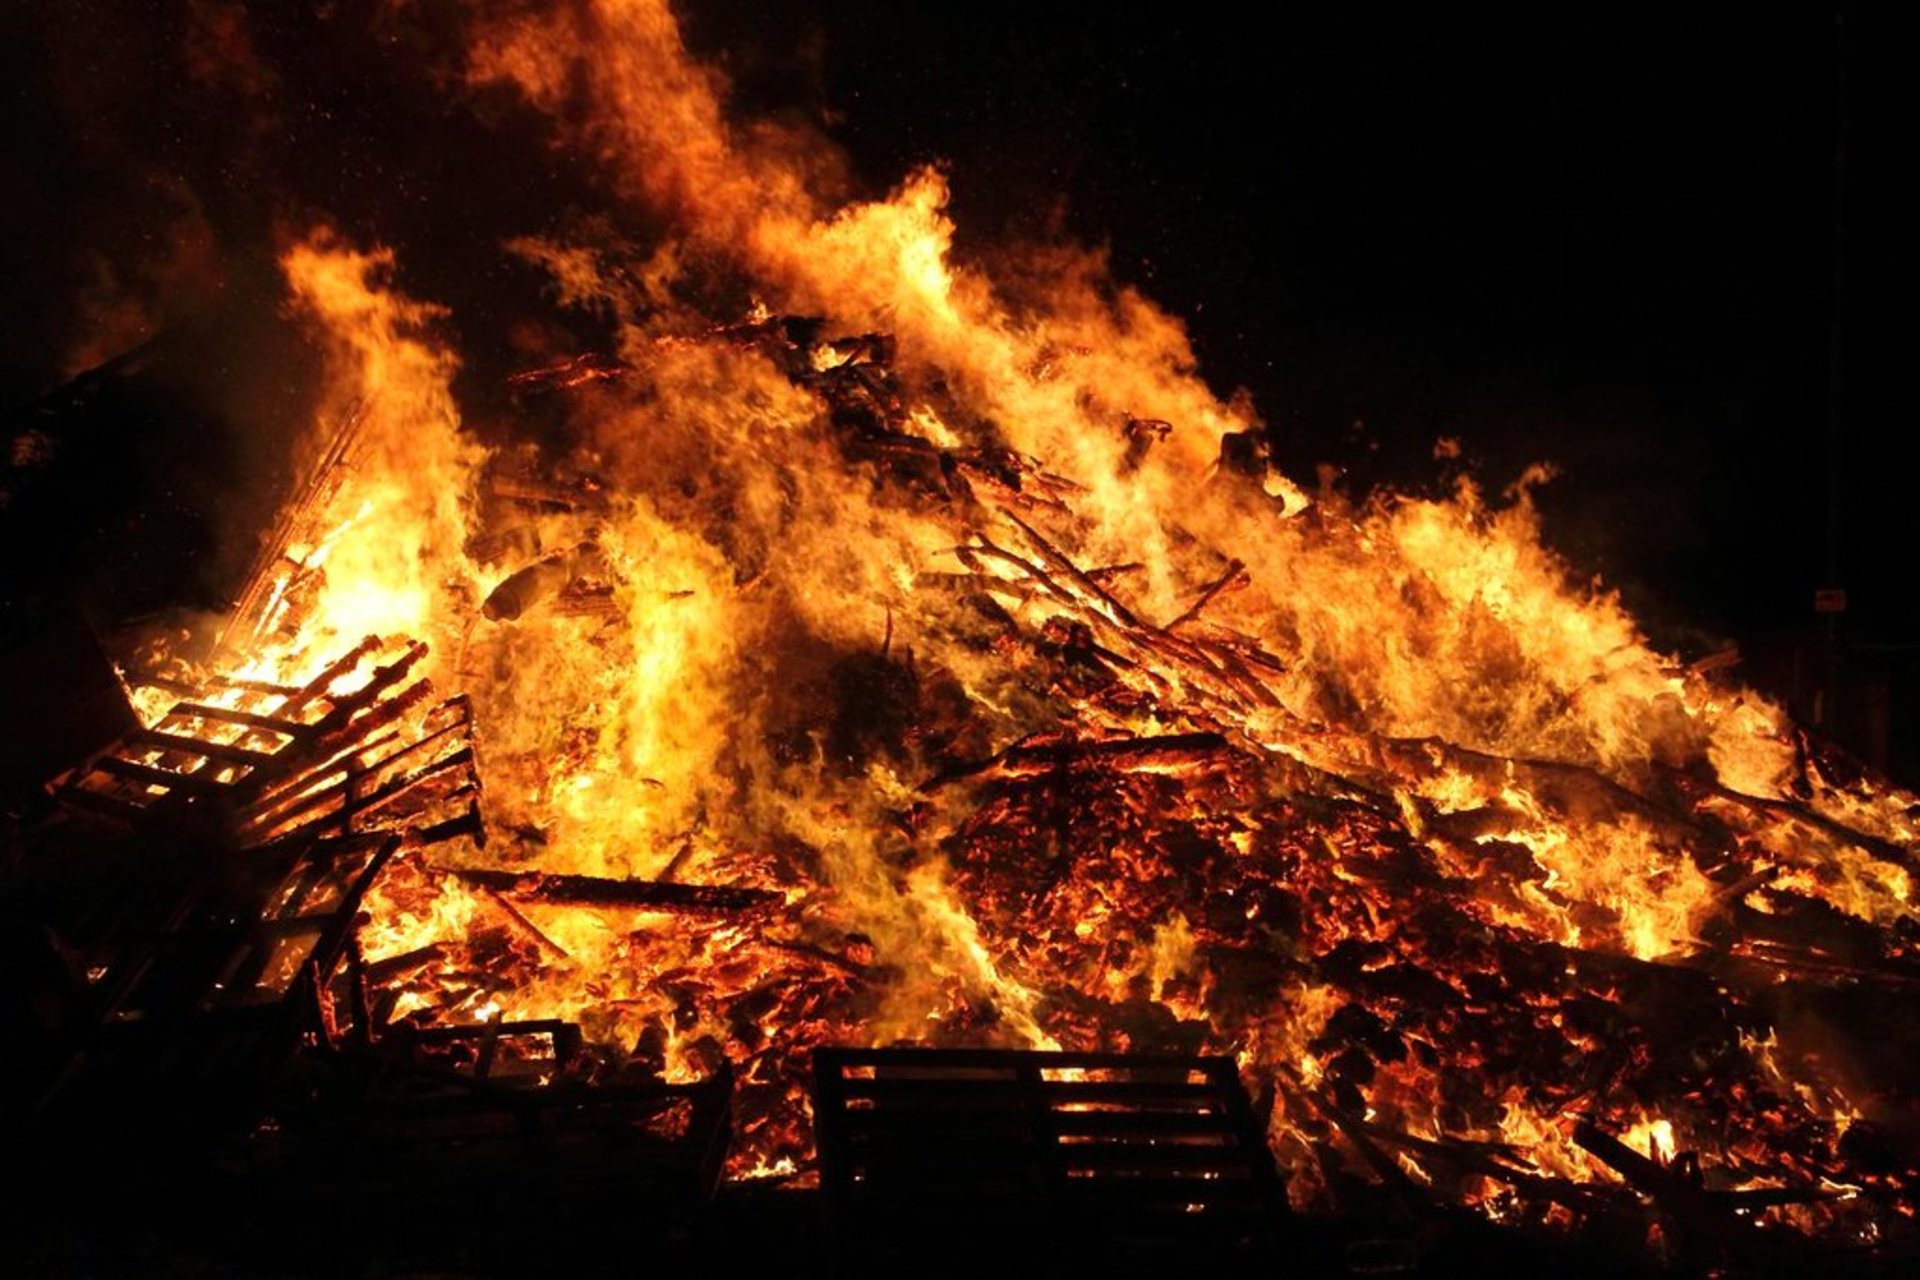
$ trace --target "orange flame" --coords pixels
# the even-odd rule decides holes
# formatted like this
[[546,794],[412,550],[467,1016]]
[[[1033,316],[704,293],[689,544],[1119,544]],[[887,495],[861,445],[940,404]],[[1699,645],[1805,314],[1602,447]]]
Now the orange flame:
[[[1627,999],[1593,980],[1690,960],[1728,904],[1726,875],[1688,823],[1719,823],[1715,856],[1773,868],[1746,896],[1796,895],[1878,928],[1915,920],[1909,871],[1880,846],[1914,849],[1913,798],[1874,785],[1813,785],[1783,712],[1654,651],[1615,595],[1579,581],[1541,541],[1528,476],[1499,504],[1465,481],[1449,499],[1318,503],[1263,463],[1223,465],[1222,438],[1258,431],[1250,409],[1205,387],[1180,322],[1108,276],[1098,254],[1053,247],[996,272],[956,257],[945,176],[921,170],[882,200],[836,202],[831,158],[797,134],[730,123],[719,76],[690,59],[665,0],[586,0],[474,19],[468,73],[555,116],[631,198],[678,228],[651,258],[610,272],[606,247],[523,240],[512,248],[554,275],[563,303],[604,302],[619,315],[620,377],[576,379],[562,444],[488,451],[462,427],[437,309],[394,288],[395,258],[318,232],[283,258],[291,293],[334,357],[328,425],[360,415],[349,477],[288,555],[252,671],[291,678],[366,633],[409,633],[434,643],[434,679],[474,698],[494,844],[446,852],[447,862],[763,888],[783,904],[769,922],[685,918],[663,910],[511,900],[410,856],[369,897],[366,958],[395,968],[391,1018],[568,1017],[680,1079],[733,1057],[750,1088],[792,1099],[792,1049],[829,1038],[985,1039],[1034,1047],[1151,1037],[1092,1025],[1088,1004],[1191,1025],[1277,1090],[1272,1135],[1296,1154],[1332,1113],[1407,1141],[1448,1137],[1511,1148],[1542,1176],[1588,1182],[1611,1176],[1572,1139],[1576,1113],[1602,1102],[1630,1145],[1665,1163],[1696,1128],[1581,1074]],[[1428,994],[1441,1007],[1559,1047],[1564,1081],[1526,1088],[1487,1064],[1485,1047],[1411,1014],[1393,971],[1441,952]],[[1221,759],[1157,758],[1087,772],[1049,814],[1022,809],[1011,748],[1030,750],[1025,779],[1074,779],[1071,745],[1182,737],[1222,742]],[[1742,1061],[1829,1137],[1855,1110],[1838,1087],[1741,1045]],[[717,333],[685,298],[716,273],[743,282],[769,306]],[[750,1134],[741,1168],[790,1168],[805,1140],[773,1123]],[[561,499],[511,505],[501,479],[524,464],[544,473]],[[1503,986],[1496,941],[1542,967],[1535,987]],[[819,317],[786,366],[772,313]],[[1459,906],[1445,948],[1416,908],[1420,893]],[[1246,973],[1222,964],[1221,921],[1237,928]],[[1591,990],[1578,1002],[1549,993],[1579,963]],[[1154,815],[1177,816],[1186,842],[1155,841]],[[479,977],[446,959],[453,951],[490,961]],[[876,330],[892,335],[886,360],[859,345]],[[1452,1082],[1486,1072],[1483,1098]]]

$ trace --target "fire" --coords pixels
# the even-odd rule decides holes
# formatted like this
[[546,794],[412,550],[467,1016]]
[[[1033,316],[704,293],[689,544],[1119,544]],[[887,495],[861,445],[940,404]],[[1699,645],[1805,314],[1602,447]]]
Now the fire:
[[324,231],[287,251],[282,260],[293,304],[318,322],[334,365],[332,401],[322,408],[329,418],[364,413],[357,437],[352,507],[311,546],[289,548],[295,560],[325,575],[301,639],[313,648],[342,648],[369,634],[433,635],[448,577],[468,567],[459,553],[468,529],[467,509],[482,451],[459,434],[459,414],[449,389],[457,358],[426,331],[443,311],[407,298],[382,284],[395,266],[391,252],[360,253],[344,247]]
[[[1213,1049],[1237,1055],[1304,1201],[1360,1168],[1513,1215],[1509,1192],[1563,1217],[1579,1186],[1618,1181],[1580,1137],[1591,1120],[1664,1168],[1695,1147],[1741,1177],[1760,1165],[1743,1143],[1807,1180],[1852,1178],[1838,1139],[1857,1110],[1840,1075],[1752,1040],[1751,919],[1816,909],[1870,932],[1912,928],[1913,799],[1872,781],[1830,779],[1778,707],[1653,650],[1615,595],[1579,581],[1541,541],[1531,473],[1498,501],[1465,480],[1449,498],[1308,499],[1266,461],[1252,409],[1206,388],[1179,321],[1109,276],[1098,254],[1054,247],[988,266],[956,253],[945,175],[918,171],[882,200],[844,200],[830,155],[805,137],[729,121],[721,78],[689,57],[665,0],[591,0],[474,18],[467,71],[473,86],[517,96],[672,230],[650,257],[613,264],[610,247],[528,237],[510,248],[551,273],[559,303],[617,317],[606,354],[561,353],[516,381],[524,423],[463,422],[443,309],[409,295],[397,255],[319,230],[284,252],[288,297],[331,356],[331,390],[312,435],[313,475],[226,637],[228,675],[295,683],[367,635],[424,639],[434,689],[471,699],[488,837],[408,848],[370,893],[359,944],[388,1022],[569,1018],[598,1045],[678,1081],[734,1065],[743,1097],[735,1171],[760,1175],[805,1166],[802,1051],[830,1041]],[[1667,983],[1705,1012],[1695,1025],[1655,1028]],[[631,882],[719,892],[635,898]]]
[[1623,1136],[1623,1141],[1632,1147],[1644,1148],[1648,1156],[1660,1164],[1668,1164],[1673,1161],[1677,1152],[1675,1136],[1671,1122],[1663,1119],[1649,1119],[1635,1123]]

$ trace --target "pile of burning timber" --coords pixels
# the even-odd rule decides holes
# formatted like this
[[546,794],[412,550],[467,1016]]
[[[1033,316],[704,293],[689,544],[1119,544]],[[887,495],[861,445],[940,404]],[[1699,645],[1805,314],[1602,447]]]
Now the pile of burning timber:
[[[465,700],[433,701],[415,669],[424,646],[366,641],[298,688],[217,676],[191,688],[161,673],[131,673],[136,690],[164,700],[165,712],[66,775],[53,790],[61,808],[18,835],[9,880],[7,1147],[37,1177],[12,1198],[5,1221],[25,1266],[194,1267],[221,1258],[280,1268],[369,1256],[454,1260],[506,1244],[554,1260],[598,1247],[593,1222],[642,1221],[667,1234],[716,1186],[728,1130],[729,1078],[673,1086],[620,1067],[560,1020],[493,1020],[465,1027],[425,1028],[391,1022],[358,941],[367,892],[393,860],[479,833],[479,787]],[[512,1215],[488,1224],[486,1205]]]
[[[1466,1208],[1519,1229],[1575,1230],[1702,1264],[1797,1249],[1911,1249],[1920,1164],[1911,1053],[1920,1037],[1920,962],[1910,916],[1882,928],[1828,902],[1851,859],[1914,875],[1914,851],[1836,817],[1887,794],[1825,745],[1801,735],[1784,799],[1744,795],[1688,762],[1649,761],[1632,778],[1561,760],[1504,758],[1435,739],[1392,739],[1353,719],[1300,720],[1273,690],[1290,657],[1209,614],[1245,577],[1233,561],[1175,618],[1156,624],[1127,603],[1132,564],[1083,564],[1074,549],[1076,485],[1010,450],[945,448],[916,428],[882,336],[822,341],[815,322],[777,318],[726,328],[701,341],[758,350],[818,403],[842,458],[888,500],[950,522],[958,571],[919,577],[968,618],[975,647],[1071,713],[1011,744],[980,752],[969,695],[932,654],[893,645],[839,661],[819,706],[822,769],[881,757],[932,762],[909,796],[886,807],[898,880],[939,859],[1002,992],[930,1013],[910,1039],[922,1044],[1233,1057],[1300,1206],[1425,1223]],[[626,1123],[657,1124],[677,1177],[712,1178],[714,1127],[732,1122],[732,1172],[806,1178],[814,1164],[806,1107],[811,1049],[869,1042],[906,962],[836,915],[830,849],[786,839],[723,862],[731,878],[686,882],[680,857],[644,880],[542,868],[535,839],[488,840],[486,725],[462,690],[444,698],[417,676],[423,643],[367,639],[299,687],[175,666],[127,672],[158,717],[57,782],[63,813],[30,838],[36,857],[58,860],[76,849],[164,847],[179,866],[169,903],[115,904],[148,918],[101,921],[83,896],[45,917],[73,974],[72,1035],[34,1110],[43,1133],[115,1096],[129,1105],[177,1064],[241,1063],[255,1090],[197,1075],[188,1095],[300,1140],[302,1114],[385,1116],[432,1083],[475,1107],[614,1108]],[[1655,833],[1711,885],[1684,946],[1643,960],[1616,943],[1622,922],[1567,895],[1520,828],[1624,824]],[[298,624],[303,589],[325,569],[295,556],[354,483],[352,419],[273,534],[222,645],[237,655]],[[583,976],[564,1019],[517,1014],[571,957],[553,913],[585,913],[626,934],[621,955],[642,977],[641,1033],[593,1008],[601,996]],[[477,609],[490,622],[610,609],[609,567],[588,549],[540,555],[506,574]],[[617,391],[629,367],[593,357],[523,375],[515,390],[526,406]],[[603,486],[498,469],[490,479],[493,508],[592,508]],[[367,946],[399,908],[459,899],[463,922],[405,949]],[[284,1086],[293,1060],[324,1060],[362,1092]],[[275,1009],[273,1053],[249,1058],[227,1039],[258,1034],[257,1008]],[[1229,436],[1217,482],[1236,484],[1259,450]],[[1125,427],[1136,458],[1151,452],[1169,424],[1134,420]],[[1544,907],[1568,916],[1558,939],[1519,925]],[[1434,799],[1444,777],[1475,801]]]

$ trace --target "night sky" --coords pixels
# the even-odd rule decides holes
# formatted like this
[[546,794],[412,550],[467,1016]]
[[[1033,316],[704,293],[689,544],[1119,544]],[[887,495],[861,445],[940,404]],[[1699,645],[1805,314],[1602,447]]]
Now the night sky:
[[[1532,460],[1555,462],[1564,474],[1540,496],[1551,541],[1577,566],[1620,588],[1660,643],[1693,657],[1737,639],[1754,677],[1784,688],[1817,629],[1810,598],[1821,581],[1832,284],[1836,7],[1770,5],[1735,17],[1655,7],[1551,6],[1520,16],[1282,4],[1251,26],[1239,5],[815,0],[773,6],[727,0],[689,7],[689,41],[724,63],[746,108],[812,121],[849,150],[857,179],[879,192],[917,162],[949,165],[963,252],[1059,231],[1110,248],[1115,271],[1188,320],[1209,379],[1253,391],[1287,469],[1306,480],[1328,462],[1354,487],[1436,485],[1435,439],[1454,436],[1496,490]],[[312,6],[245,5],[255,66],[188,66],[178,52],[221,5],[68,2],[0,12],[3,114],[0,411],[56,385],[102,295],[150,296],[149,324],[231,332],[233,315],[272,314],[272,234],[322,210],[353,234],[398,244],[409,289],[450,303],[468,332],[507,328],[510,287],[496,245],[600,200],[592,177],[544,147],[533,122],[476,109],[433,85],[434,57],[364,0]],[[1920,268],[1909,167],[1920,17],[1857,14],[1848,80],[1842,574],[1848,660],[1887,688],[1897,736],[1909,734],[1920,604],[1907,563],[1920,531],[1904,442],[1920,406],[1908,369]],[[271,350],[252,326],[248,350],[212,370],[253,389]],[[165,253],[188,226],[193,253]]]
[[[1821,565],[1831,252],[1835,20],[1817,4],[1746,20],[1589,6],[1478,20],[1449,11],[1371,19],[1353,6],[1291,7],[1255,31],[1193,6],[1146,16],[1099,16],[1111,6],[971,5],[942,25],[876,3],[837,23],[826,57],[845,137],[884,172],[923,155],[952,159],[963,228],[1013,227],[1054,215],[1052,193],[1065,192],[1067,226],[1113,247],[1115,265],[1192,323],[1205,369],[1222,385],[1247,384],[1275,427],[1282,457],[1307,476],[1324,459],[1344,465],[1356,481],[1417,482],[1436,436],[1458,436],[1498,483],[1535,458],[1559,463],[1566,478],[1543,499],[1563,551],[1639,596],[1644,611],[1739,631],[1804,614]],[[1905,384],[1906,337],[1867,317],[1920,284],[1910,232],[1914,207],[1894,185],[1909,162],[1907,65],[1914,31],[1873,25],[1859,31],[1851,92],[1848,559],[1913,538],[1886,464],[1916,402]],[[1906,585],[1874,567],[1849,587],[1876,625],[1920,640]]]

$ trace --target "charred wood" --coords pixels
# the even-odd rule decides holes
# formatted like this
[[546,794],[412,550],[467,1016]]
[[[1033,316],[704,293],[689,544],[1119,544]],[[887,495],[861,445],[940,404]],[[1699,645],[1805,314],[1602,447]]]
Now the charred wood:
[[633,879],[623,880],[588,876],[448,867],[433,869],[465,882],[511,896],[531,900],[609,907],[626,907],[694,914],[734,914],[768,909],[785,901],[781,893],[733,886],[693,885]]

